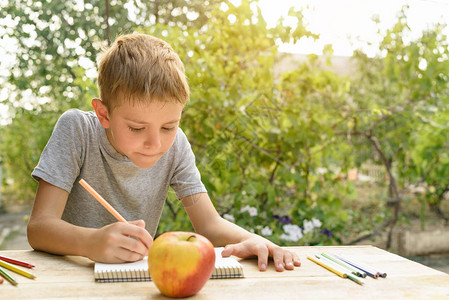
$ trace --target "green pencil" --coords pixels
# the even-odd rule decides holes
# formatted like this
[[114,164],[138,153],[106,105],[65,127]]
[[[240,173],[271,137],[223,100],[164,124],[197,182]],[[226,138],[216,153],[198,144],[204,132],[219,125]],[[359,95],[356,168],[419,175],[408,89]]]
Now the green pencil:
[[17,282],[14,278],[1,267],[0,268],[0,275],[10,282],[12,284],[15,286],[17,286],[18,283]]
[[336,267],[334,268],[340,268],[341,272],[346,276],[343,276],[351,280],[360,285],[364,285],[364,281],[358,278],[357,277],[356,275],[351,273],[351,270],[347,268],[343,265],[338,264],[338,263],[331,259],[325,256],[325,254],[320,254],[322,255],[317,257],[320,257],[322,261],[326,261],[330,264],[332,264]]
[[364,283],[364,281],[363,280],[358,278],[358,277],[351,273],[347,273],[347,278],[348,278],[353,281],[361,285],[365,284]]
[[366,277],[366,273],[363,273],[359,272],[359,270],[348,264],[342,261],[330,254],[322,253],[321,255],[329,259],[351,271],[351,273],[364,278]]

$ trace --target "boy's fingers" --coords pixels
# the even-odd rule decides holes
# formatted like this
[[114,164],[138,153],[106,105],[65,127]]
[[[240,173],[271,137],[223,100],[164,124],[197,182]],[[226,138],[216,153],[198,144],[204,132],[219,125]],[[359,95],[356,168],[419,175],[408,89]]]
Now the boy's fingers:
[[293,252],[293,260],[294,266],[299,266],[297,267],[301,266],[301,262],[297,254]]
[[234,249],[236,248],[238,244],[229,244],[231,245],[226,245],[223,251],[222,252],[222,257],[228,257],[232,255],[238,256],[236,254],[237,251]]
[[232,255],[243,258],[248,257],[253,255],[257,255],[258,261],[259,270],[265,271],[267,267],[268,261],[269,252],[266,246],[251,247],[253,248],[248,250],[248,247],[242,243],[238,243],[240,244],[235,244],[227,245],[222,252],[222,257],[227,257]]
[[[142,259],[147,253],[148,249],[145,244],[136,238],[132,237],[133,236],[122,235],[120,239],[117,241],[117,245],[119,249],[121,249],[126,252],[129,257],[130,253],[134,253],[140,256],[136,259]],[[122,254],[117,256],[123,259],[128,259]]]
[[139,227],[145,228],[145,221],[143,220],[133,220],[135,221],[131,221],[128,223],[135,225]]
[[276,247],[273,252],[273,259],[276,271],[280,272],[284,271],[284,252],[282,248],[278,247]]
[[285,269],[289,270],[293,270],[294,269],[293,254],[293,253],[289,251],[285,251],[284,254],[284,265]]
[[262,246],[264,247],[260,247],[259,246],[257,255],[258,257],[258,262],[259,270],[261,271],[265,271],[267,268],[269,252],[266,246]]
[[299,257],[295,252],[286,250],[284,252],[284,257],[285,269],[289,270],[293,270],[295,266],[297,267],[301,266],[301,263]]
[[135,226],[132,224],[134,226],[125,226],[121,234],[132,237],[138,240],[148,249],[150,248],[153,242],[153,237],[149,234],[147,230],[141,227]]
[[223,251],[222,252],[222,256],[225,257],[232,255],[242,258],[246,258],[254,255],[258,255],[258,249],[254,247],[251,247],[244,243],[240,243],[236,244],[232,244],[226,245]]
[[252,256],[257,254],[258,260],[258,266],[260,271],[265,271],[267,268],[269,256],[272,256],[274,264],[276,271],[281,272],[285,270],[293,270],[295,266],[300,266],[301,264],[298,255],[294,252],[286,250],[278,246],[270,244],[267,245],[263,244],[251,244],[239,243],[237,244],[231,244],[226,246],[222,252],[222,257],[227,257],[232,255],[244,258]]
[[115,250],[115,262],[120,263],[131,262],[139,260],[140,260],[144,257],[141,254],[134,252],[124,248],[120,248]]

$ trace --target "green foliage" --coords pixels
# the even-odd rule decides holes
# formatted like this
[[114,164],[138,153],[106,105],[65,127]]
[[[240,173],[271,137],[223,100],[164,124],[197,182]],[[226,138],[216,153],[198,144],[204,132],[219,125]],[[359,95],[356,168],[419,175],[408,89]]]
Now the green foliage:
[[[239,7],[228,3],[227,10],[218,9],[211,12],[211,18],[206,27],[199,31],[187,31],[165,26],[142,28],[142,31],[164,38],[177,50],[186,66],[187,77],[192,88],[191,101],[184,113],[182,126],[192,145],[203,180],[219,212],[223,215],[233,216],[238,225],[261,234],[263,228],[268,227],[273,231],[272,239],[282,242],[279,237],[284,233],[282,225],[275,216],[291,216],[294,224],[302,226],[304,220],[319,216],[331,232],[341,230],[347,214],[339,210],[346,191],[344,186],[330,169],[325,175],[317,174],[317,169],[329,167],[339,157],[330,159],[329,154],[342,145],[333,145],[333,132],[328,126],[333,114],[340,114],[337,109],[324,118],[322,112],[330,101],[340,102],[348,87],[346,79],[341,79],[330,72],[320,70],[316,57],[295,71],[278,78],[274,78],[273,67],[278,55],[275,41],[279,38],[298,39],[302,36],[312,36],[299,21],[297,28],[276,28],[268,30],[260,13],[255,15],[250,6],[250,1],[243,1]],[[315,243],[321,242],[330,243],[329,238],[323,234],[313,239]],[[171,209],[163,216],[178,218],[179,214]],[[252,216],[243,210],[250,206],[258,213]]]
[[[191,89],[191,100],[184,112],[181,126],[191,142],[204,183],[219,213],[247,229],[263,235],[282,245],[307,245],[340,243],[350,234],[365,233],[393,216],[382,205],[390,196],[381,197],[375,208],[376,214],[367,219],[361,211],[345,209],[344,202],[357,197],[354,186],[343,178],[346,171],[369,161],[383,165],[390,171],[390,183],[394,180],[401,189],[411,183],[424,183],[428,190],[420,202],[440,206],[449,187],[445,181],[448,171],[447,142],[449,54],[447,40],[440,25],[423,33],[417,40],[407,41],[408,27],[404,9],[395,26],[384,35],[378,56],[370,57],[359,51],[354,54],[354,63],[358,69],[348,78],[331,73],[317,56],[312,55],[293,71],[275,77],[274,67],[281,57],[277,50],[277,42],[297,41],[304,37],[318,38],[304,26],[302,11],[290,10],[289,15],[297,21],[295,25],[285,26],[281,19],[274,28],[268,29],[255,1],[243,0],[237,6],[228,1],[209,0],[207,6],[201,1],[122,1],[111,2],[109,14],[110,37],[135,30],[155,35],[170,43],[183,60]],[[62,4],[56,1],[11,1],[3,4],[0,17],[13,19],[15,26],[4,31],[19,43],[18,62],[11,70],[8,82],[14,92],[4,104],[9,105],[13,119],[11,124],[0,128],[0,152],[4,160],[5,178],[13,179],[11,188],[21,197],[32,198],[35,184],[30,175],[59,115],[70,107],[89,109],[90,99],[96,95],[93,61],[108,38],[104,1],[85,1],[83,6],[70,2]],[[170,190],[158,232],[193,229],[180,202]],[[26,94],[42,101],[29,107],[23,105]],[[325,49],[324,58],[329,64],[333,49],[329,44]]]
[[[402,184],[412,183],[425,178],[430,170],[426,166],[434,163],[435,157],[439,157],[444,150],[444,132],[446,132],[448,95],[449,52],[447,38],[443,33],[443,25],[437,25],[434,29],[424,32],[421,37],[414,41],[405,42],[409,30],[404,8],[395,26],[389,30],[383,40],[379,49],[382,55],[374,58],[369,58],[362,53],[357,53],[355,57],[360,68],[358,72],[359,76],[353,83],[353,88],[351,92],[353,100],[349,114],[355,125],[352,129],[354,133],[362,132],[376,137],[389,161],[396,164],[397,177]],[[362,144],[358,151],[370,149]],[[431,147],[425,150],[425,144]],[[438,134],[443,135],[438,139]]]
[[3,178],[7,178],[12,179],[11,186],[7,186],[7,188],[14,191],[17,199],[29,199],[34,196],[34,192],[36,185],[29,172],[34,168],[38,161],[42,150],[46,143],[53,128],[47,124],[54,124],[59,116],[54,114],[43,112],[36,109],[31,111],[21,108],[17,108],[15,117],[7,129],[3,128],[0,138],[0,152],[4,161],[4,166],[5,173]]
[[[4,186],[7,177],[14,182],[6,187],[13,190],[17,197],[28,200],[32,198],[36,186],[30,175],[39,158],[40,154],[49,138],[57,118],[65,111],[74,107],[87,110],[91,108],[90,103],[92,98],[98,96],[95,78],[95,62],[102,47],[107,44],[108,32],[106,25],[106,14],[105,1],[96,0],[76,2],[44,1],[24,1],[19,0],[2,2],[0,16],[5,22],[1,22],[2,32],[12,41],[16,41],[18,48],[15,52],[17,61],[10,69],[6,85],[0,79],[0,88],[9,90],[9,98],[0,103],[8,107],[13,122],[2,129],[0,155],[4,160],[5,166]],[[145,20],[156,19],[162,23],[172,23],[176,25],[183,22],[187,26],[203,26],[207,19],[208,7],[203,7],[199,1],[145,1],[138,7],[133,6],[134,1],[118,1],[109,4],[109,34],[113,37],[121,33],[131,32],[136,23]],[[165,14],[179,9],[196,14],[197,18],[187,22],[185,13],[171,16]],[[132,20],[129,13],[131,8],[140,10],[139,19]],[[217,0],[208,0],[212,4]]]

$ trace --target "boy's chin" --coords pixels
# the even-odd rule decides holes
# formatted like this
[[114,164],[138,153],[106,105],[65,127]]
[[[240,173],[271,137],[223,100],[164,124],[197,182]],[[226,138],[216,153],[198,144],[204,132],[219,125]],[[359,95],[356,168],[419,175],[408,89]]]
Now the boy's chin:
[[137,167],[142,168],[150,168],[154,166],[157,163],[158,159],[150,160],[144,161],[146,160],[133,160],[133,159],[131,160]]

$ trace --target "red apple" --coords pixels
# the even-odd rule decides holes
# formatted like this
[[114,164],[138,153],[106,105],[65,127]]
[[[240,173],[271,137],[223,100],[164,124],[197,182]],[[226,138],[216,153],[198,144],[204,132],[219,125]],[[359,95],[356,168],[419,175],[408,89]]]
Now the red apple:
[[187,297],[196,294],[204,285],[210,277],[214,269],[215,261],[215,254],[213,245],[208,239],[201,235],[190,232],[166,232],[155,239],[149,251],[148,258],[149,271],[152,279],[159,291],[166,296],[173,297]]

